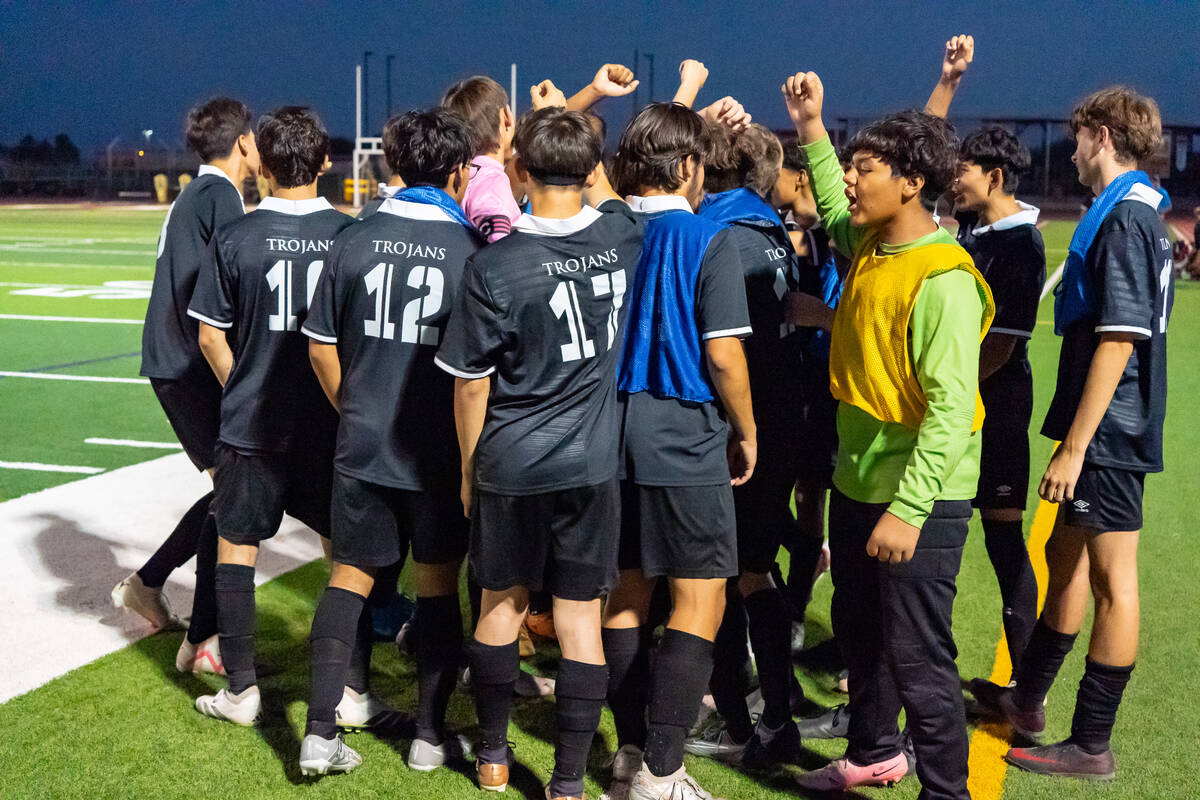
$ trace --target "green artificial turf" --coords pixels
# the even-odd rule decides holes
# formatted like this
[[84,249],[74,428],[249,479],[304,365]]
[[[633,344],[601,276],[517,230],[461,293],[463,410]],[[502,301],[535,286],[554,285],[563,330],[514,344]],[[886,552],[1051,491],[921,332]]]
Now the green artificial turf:
[[[179,634],[156,634],[0,706],[0,798],[263,797],[443,798],[476,796],[470,772],[411,773],[402,765],[408,742],[352,733],[347,740],[366,758],[363,767],[349,775],[310,781],[299,777],[296,760],[304,719],[308,669],[307,633],[314,604],[327,575],[323,564],[314,562],[276,579],[258,591],[259,646],[266,721],[260,729],[239,728],[202,717],[191,708],[195,695],[219,688],[221,680],[178,674],[172,667]],[[1008,771],[1006,798],[1193,798],[1200,795],[1193,782],[1200,730],[1186,699],[1200,669],[1200,642],[1193,623],[1200,615],[1200,596],[1192,573],[1200,559],[1200,547],[1186,522],[1195,494],[1189,468],[1200,447],[1200,435],[1187,413],[1200,391],[1200,373],[1190,361],[1200,346],[1200,287],[1180,282],[1171,329],[1171,383],[1166,445],[1167,473],[1147,479],[1145,531],[1141,547],[1143,615],[1142,653],[1120,714],[1114,744],[1120,768],[1118,781],[1108,785],[1044,779]],[[88,436],[171,441],[173,436],[148,386],[0,379],[0,460],[118,467],[163,453],[83,444]],[[162,212],[0,210],[0,282],[99,286],[113,280],[149,280]],[[0,320],[0,370],[134,377],[138,370],[139,326]],[[1001,630],[999,593],[975,521],[960,574],[954,625],[963,677],[988,676]],[[510,731],[519,761],[508,796],[538,798],[552,763],[553,700],[516,701]],[[141,318],[146,301],[12,296],[12,286],[0,285],[0,314]],[[715,795],[735,800],[794,796],[794,768],[749,778],[713,762],[688,757],[689,770]],[[1051,303],[1046,299],[1030,349],[1035,381],[1032,484],[1035,488],[1051,448],[1036,432],[1052,393],[1058,342],[1050,329]],[[415,708],[415,667],[410,658],[381,643],[375,650],[375,690],[403,710]],[[1087,627],[1048,699],[1049,733],[1065,736],[1083,659]],[[0,501],[82,476],[0,470]],[[597,797],[608,779],[601,760],[615,738],[607,710],[589,767],[588,797]],[[818,583],[807,624],[810,644],[828,638],[830,582]],[[830,673],[799,671],[808,698],[821,706],[841,702]],[[1064,258],[1072,224],[1051,222],[1044,231],[1050,271]],[[811,769],[840,754],[843,742],[807,742],[803,766]],[[451,725],[468,734],[474,726],[469,694],[459,691],[451,702]],[[856,796],[908,800],[919,793],[915,779],[892,790],[864,790]],[[529,669],[553,670],[553,652],[545,647]],[[7,669],[20,669],[19,654],[10,654]],[[41,241],[45,246],[11,249],[21,242]],[[1031,491],[1027,528],[1037,502]]]

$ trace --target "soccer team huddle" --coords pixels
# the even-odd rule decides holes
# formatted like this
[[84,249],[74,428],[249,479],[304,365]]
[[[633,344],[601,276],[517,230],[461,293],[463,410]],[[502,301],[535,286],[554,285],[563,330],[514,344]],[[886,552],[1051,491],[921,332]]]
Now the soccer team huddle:
[[[1170,246],[1157,210],[1161,196],[1137,165],[1159,149],[1162,127],[1154,101],[1119,86],[1087,96],[1070,115],[1076,170],[1096,198],[1075,233],[1055,301],[1055,332],[1063,337],[1056,391],[1040,433],[1060,442],[1037,491],[1060,508],[1046,551],[1050,579],[1043,612],[1022,529],[1030,472],[1031,377],[1027,351],[1047,270],[1036,208],[1015,198],[1030,153],[1010,131],[991,126],[960,140],[944,117],[975,50],[971,36],[947,41],[941,75],[925,107],[872,121],[836,151],[822,123],[824,91],[816,73],[795,73],[781,87],[796,139],[782,142],[729,96],[693,112],[707,69],[686,60],[674,101],[642,107],[606,155],[604,122],[590,107],[638,85],[629,68],[607,64],[570,99],[547,80],[530,89],[533,109],[516,120],[502,86],[478,75],[449,87],[440,106],[388,119],[382,141],[391,180],[355,220],[316,194],[330,139],[310,109],[287,105],[256,121],[241,102],[217,97],[188,112],[187,139],[204,163],[165,219],[144,331],[142,368],[187,454],[214,482],[146,565],[114,588],[113,599],[163,627],[177,623],[160,592],[170,570],[197,556],[196,596],[177,668],[227,675],[228,687],[195,700],[199,713],[245,726],[261,719],[255,663],[255,560],[288,512],[322,536],[332,573],[310,626],[311,683],[298,767],[305,776],[350,771],[363,762],[339,731],[388,727],[399,715],[369,691],[373,610],[394,598],[402,563],[411,558],[417,610],[404,632],[416,659],[418,700],[407,766],[422,772],[473,757],[479,789],[504,792],[515,757],[507,735],[512,698],[523,678],[519,640],[531,605],[551,612],[561,654],[553,684],[554,764],[545,797],[583,799],[588,752],[607,702],[618,733],[608,797],[654,800],[711,798],[683,767],[685,751],[751,771],[799,761],[802,738],[847,738],[845,756],[796,778],[806,793],[893,784],[914,773],[924,798],[967,798],[968,729],[951,623],[956,578],[974,506],[1000,586],[1013,682],[968,681],[972,712],[1011,725],[1010,764],[1046,775],[1113,778],[1110,735],[1137,646],[1136,551],[1145,474],[1162,470],[1166,329],[1172,298]],[[803,695],[791,666],[813,584],[827,564],[832,576],[833,653],[844,669],[849,703],[797,721]],[[1069,740],[1043,745],[1044,700],[1082,624],[1090,592],[1096,617]],[[474,742],[446,728],[447,706],[465,668],[479,728]],[[271,194],[245,214],[239,186],[252,175],[267,179]],[[708,692],[723,722],[690,735]],[[465,560],[472,603],[467,636],[458,591]],[[938,224],[939,201],[958,218],[957,238]],[[761,697],[751,708],[749,640]],[[786,580],[775,560],[789,550]]]

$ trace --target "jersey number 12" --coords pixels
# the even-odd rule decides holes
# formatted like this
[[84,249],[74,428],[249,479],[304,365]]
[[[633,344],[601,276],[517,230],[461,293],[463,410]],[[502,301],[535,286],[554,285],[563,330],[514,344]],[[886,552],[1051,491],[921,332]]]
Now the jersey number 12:
[[[409,288],[428,291],[406,303],[402,312],[401,327],[401,342],[436,346],[439,342],[440,331],[437,327],[420,323],[440,312],[444,295],[444,276],[440,269],[418,265],[409,270],[406,284]],[[374,295],[374,317],[364,320],[364,334],[369,337],[391,340],[395,339],[395,323],[391,321],[392,288],[394,265],[381,261],[363,277],[368,295]]]

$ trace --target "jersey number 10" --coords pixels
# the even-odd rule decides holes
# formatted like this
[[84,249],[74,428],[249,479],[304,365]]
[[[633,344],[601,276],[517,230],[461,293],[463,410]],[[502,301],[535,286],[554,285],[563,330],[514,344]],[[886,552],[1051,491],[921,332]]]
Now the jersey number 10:
[[[293,306],[293,261],[281,259],[275,262],[265,276],[271,292],[278,292],[277,312],[268,316],[269,331],[297,331],[297,321],[296,310]],[[308,264],[306,272],[306,298],[304,311],[310,306],[323,268],[323,260],[317,260]]]
[[[404,305],[401,322],[401,341],[407,343],[438,346],[440,334],[438,327],[420,323],[439,313],[442,306],[444,294],[444,274],[437,268],[417,265],[409,271],[406,283],[407,287],[418,290],[428,289]],[[363,277],[368,295],[374,295],[374,317],[364,320],[364,336],[391,340],[395,339],[395,323],[391,321],[391,311],[394,264],[380,262]]]

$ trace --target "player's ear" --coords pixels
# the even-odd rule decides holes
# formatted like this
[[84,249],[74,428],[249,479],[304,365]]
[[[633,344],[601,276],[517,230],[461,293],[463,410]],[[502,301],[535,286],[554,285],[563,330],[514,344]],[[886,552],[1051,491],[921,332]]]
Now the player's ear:
[[519,183],[524,184],[529,183],[529,174],[520,155],[516,155],[513,161],[513,169]]
[[989,194],[992,191],[998,191],[1003,188],[1004,180],[1003,172],[1001,168],[997,167],[990,170],[987,174]]
[[596,166],[590,171],[585,180],[584,184],[584,188],[592,188],[597,182],[599,180],[604,168],[602,162],[598,162]]
[[689,155],[679,163],[679,172],[680,182],[684,184],[691,180],[695,174],[699,160],[695,155]]
[[925,178],[917,172],[903,179],[903,183],[901,188],[902,196],[902,200],[907,201],[919,197],[924,186]]
[[511,110],[508,106],[503,106],[500,110],[500,123],[502,128],[506,129],[514,127],[515,124]]

